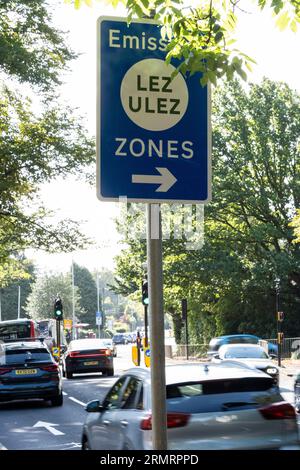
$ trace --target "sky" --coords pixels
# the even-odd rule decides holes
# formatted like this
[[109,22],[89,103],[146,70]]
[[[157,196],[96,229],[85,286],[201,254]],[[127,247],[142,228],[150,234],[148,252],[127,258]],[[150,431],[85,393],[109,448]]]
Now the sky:
[[[103,267],[113,269],[115,255],[121,250],[120,238],[115,229],[114,218],[118,217],[119,209],[116,203],[97,201],[96,188],[70,179],[52,182],[41,187],[41,197],[47,207],[55,211],[58,218],[66,217],[83,221],[82,230],[96,241],[96,247],[86,251],[69,254],[48,255],[42,252],[29,251],[28,255],[35,261],[41,270],[62,271],[69,271],[72,260],[92,270],[99,270]],[[96,21],[99,16],[126,16],[123,8],[114,9],[101,2],[94,1],[92,9],[83,5],[79,11],[68,5],[64,4],[62,0],[56,0],[57,6],[53,13],[53,23],[62,30],[68,31],[68,44],[81,56],[72,63],[70,72],[64,74],[64,85],[59,89],[62,100],[78,109],[79,113],[84,116],[84,122],[90,134],[95,136],[96,130]],[[249,12],[239,14],[236,48],[246,53],[255,59],[257,63],[252,74],[248,77],[249,81],[259,81],[265,76],[274,80],[284,81],[300,92],[300,60],[299,56],[300,44],[300,31],[296,34],[289,31],[279,32],[270,13],[264,12],[256,13],[252,3],[243,2],[243,9]]]

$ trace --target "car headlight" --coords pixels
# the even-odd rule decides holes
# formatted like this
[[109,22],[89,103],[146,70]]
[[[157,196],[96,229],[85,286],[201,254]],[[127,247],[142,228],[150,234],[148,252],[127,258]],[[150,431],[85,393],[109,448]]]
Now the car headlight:
[[277,372],[278,372],[276,368],[272,368],[270,367],[266,369],[266,373],[272,375],[277,374]]

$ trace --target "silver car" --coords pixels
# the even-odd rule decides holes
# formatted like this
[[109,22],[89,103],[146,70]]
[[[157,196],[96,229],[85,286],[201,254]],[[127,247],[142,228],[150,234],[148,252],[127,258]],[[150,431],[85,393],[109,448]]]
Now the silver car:
[[[272,379],[263,372],[232,364],[198,364],[171,365],[166,367],[167,416],[168,434],[168,448],[174,450],[235,449],[277,449],[283,446],[298,444],[298,435],[295,411],[292,405],[284,401]],[[148,369],[134,368],[122,375],[109,391],[102,402],[96,400],[89,403],[86,408],[87,416],[82,435],[82,449],[109,450],[152,450],[151,399],[150,374]]]
[[275,384],[279,384],[279,369],[272,361],[272,356],[269,356],[261,346],[252,344],[227,344],[229,345],[224,345],[219,348],[218,353],[213,356],[212,361],[217,363],[221,361],[228,360],[236,362],[241,363],[249,367],[258,369],[266,373],[272,377]]

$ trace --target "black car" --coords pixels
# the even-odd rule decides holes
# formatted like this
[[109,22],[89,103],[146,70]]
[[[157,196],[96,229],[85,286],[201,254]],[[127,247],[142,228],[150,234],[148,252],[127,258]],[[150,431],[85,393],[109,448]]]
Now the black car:
[[101,339],[83,339],[81,340],[75,340],[71,341],[66,352],[65,353],[62,360],[63,374],[67,379],[71,379],[74,373],[82,374],[83,373],[90,373],[101,372],[108,376],[113,376],[114,374],[113,352],[111,348],[106,345]]
[[1,344],[0,355],[0,401],[5,401],[29,399],[38,399],[50,400],[53,406],[60,406],[63,404],[62,383],[61,373],[58,365],[55,361],[46,345],[40,340],[21,340],[8,343]]
[[295,397],[295,404],[297,413],[300,413],[300,374],[299,372],[296,376],[294,387]]

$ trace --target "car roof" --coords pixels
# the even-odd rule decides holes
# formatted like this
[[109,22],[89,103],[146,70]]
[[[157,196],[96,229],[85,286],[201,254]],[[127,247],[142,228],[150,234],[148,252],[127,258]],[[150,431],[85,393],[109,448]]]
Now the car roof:
[[[229,361],[224,361],[220,364],[214,364],[210,362],[206,363],[196,363],[186,364],[170,365],[166,366],[166,385],[198,381],[202,381],[245,378],[257,378],[267,375],[256,369],[252,369],[244,365]],[[150,381],[150,373],[149,369],[138,367],[127,370],[124,375],[133,375],[144,381]]]
[[83,339],[72,340],[69,345],[70,348],[70,346],[76,348],[85,347],[89,346],[94,347],[100,346],[100,345],[104,343],[102,342],[108,340],[104,338],[85,338]]
[[34,321],[34,320],[27,318],[24,318],[20,319],[10,320],[0,321],[0,326],[4,325],[15,324],[21,324],[25,323],[29,321]]
[[16,341],[3,344],[6,350],[23,349],[44,349],[48,352],[49,352],[47,346],[41,341],[26,341],[18,340],[20,341]]
[[225,350],[238,348],[241,349],[259,349],[264,351],[264,350],[261,346],[257,344],[239,343],[236,343],[232,344],[225,344],[221,346],[220,345],[219,352]]
[[212,338],[215,339],[221,339],[232,338],[243,337],[260,338],[256,335],[250,334],[234,334],[230,335],[224,335]]

